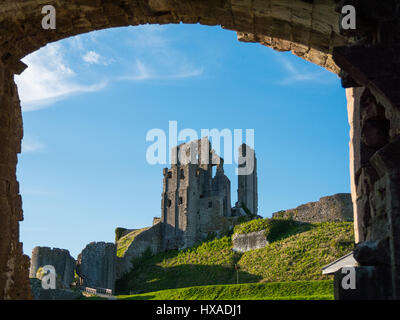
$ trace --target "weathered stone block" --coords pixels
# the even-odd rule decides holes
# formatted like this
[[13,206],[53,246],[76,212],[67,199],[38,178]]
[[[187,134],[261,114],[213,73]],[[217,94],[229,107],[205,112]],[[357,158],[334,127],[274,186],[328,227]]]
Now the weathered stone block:
[[251,250],[258,249],[262,248],[268,245],[268,241],[266,239],[265,230],[260,230],[262,231],[247,233],[249,234],[234,234],[232,238],[233,244],[233,251],[240,252],[246,252]]

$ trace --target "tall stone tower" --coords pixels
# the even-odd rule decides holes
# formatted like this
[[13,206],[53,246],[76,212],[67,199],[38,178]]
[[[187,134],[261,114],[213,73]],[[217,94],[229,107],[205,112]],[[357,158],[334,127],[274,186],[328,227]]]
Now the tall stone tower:
[[[161,208],[162,238],[162,245],[164,250],[191,247],[215,228],[219,228],[217,224],[213,223],[213,217],[229,217],[231,213],[230,192],[230,180],[224,175],[223,164],[223,159],[216,155],[207,137],[202,139],[179,145],[172,150],[173,162],[170,169],[165,168],[163,172],[164,177]],[[178,154],[187,156],[186,160],[191,162],[183,163]],[[215,177],[212,176],[212,169],[215,165],[217,168]]]
[[258,214],[258,193],[257,170],[257,161],[254,150],[245,144],[242,144],[239,148],[239,155],[238,178],[238,204],[243,207],[244,206],[249,209],[252,214]]

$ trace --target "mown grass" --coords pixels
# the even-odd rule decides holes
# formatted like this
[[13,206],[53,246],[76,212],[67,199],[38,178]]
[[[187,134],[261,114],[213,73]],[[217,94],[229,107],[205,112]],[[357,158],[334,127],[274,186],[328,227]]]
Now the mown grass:
[[321,281],[293,281],[289,282],[259,283],[232,285],[218,285],[191,287],[187,288],[165,290],[135,295],[126,295],[118,296],[117,299],[130,300],[333,300],[333,280],[323,280]]
[[[209,285],[236,284],[238,275],[239,283],[259,283],[283,281],[310,280],[326,280],[330,277],[322,275],[321,268],[351,251],[353,247],[353,224],[349,222],[332,222],[312,224],[303,224],[295,223],[289,222],[275,225],[275,240],[264,248],[240,254],[232,251],[232,242],[230,236],[205,242],[195,247],[179,251],[170,251],[133,261],[133,270],[117,282],[117,292],[123,294],[135,294],[188,287]],[[238,274],[235,268],[236,264],[239,268]]]

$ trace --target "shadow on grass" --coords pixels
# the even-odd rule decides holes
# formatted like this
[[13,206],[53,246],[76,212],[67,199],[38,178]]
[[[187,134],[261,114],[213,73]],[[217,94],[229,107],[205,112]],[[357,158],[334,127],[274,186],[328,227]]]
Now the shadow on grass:
[[[175,289],[196,286],[200,286],[224,284],[249,283],[259,282],[263,277],[235,269],[235,266],[242,256],[231,251],[230,239],[228,243],[221,242],[220,246],[214,247],[211,252],[217,254],[221,253],[221,265],[215,264],[207,264],[207,261],[201,256],[204,252],[199,251],[199,262],[195,264],[181,264],[173,266],[161,267],[162,262],[167,260],[171,261],[179,255],[184,255],[186,250],[188,254],[203,246],[204,243],[194,247],[182,251],[172,250],[152,256],[150,251],[146,253],[140,258],[135,258],[132,262],[133,267],[131,272],[126,274],[116,282],[116,292],[121,295],[138,294],[169,289]],[[314,226],[309,223],[302,223],[291,220],[279,219],[272,219],[269,224],[268,239],[271,243],[312,229]],[[207,248],[201,250],[211,250]]]
[[151,300],[156,298],[156,296],[154,295],[141,295],[139,296],[132,296],[125,298],[120,298],[120,300]]
[[311,230],[314,226],[313,224],[305,222],[300,222],[292,220],[278,219],[271,219],[270,229],[268,233],[267,239],[270,243],[285,239],[291,236]]
[[[165,256],[161,256],[157,255],[145,261],[130,272],[117,281],[116,286],[116,292],[119,294],[137,294],[156,291],[189,287],[196,286],[214,285],[223,284],[236,284],[238,279],[240,283],[251,283],[260,281],[262,277],[241,271],[236,271],[234,265],[230,266],[207,265],[195,264],[186,264],[169,267],[162,267],[156,264],[165,259]],[[171,256],[171,251],[167,253]]]

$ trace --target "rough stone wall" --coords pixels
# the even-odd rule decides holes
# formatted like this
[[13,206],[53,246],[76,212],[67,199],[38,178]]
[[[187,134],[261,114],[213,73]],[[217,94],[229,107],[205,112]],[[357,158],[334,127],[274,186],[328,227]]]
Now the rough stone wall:
[[19,241],[19,221],[23,220],[22,202],[19,193],[19,185],[16,178],[17,155],[21,150],[22,126],[21,110],[19,106],[19,100],[16,86],[13,80],[13,72],[10,66],[3,64],[0,59],[0,224],[1,228],[0,237],[0,299],[25,299],[31,297],[30,292],[28,273],[29,265],[29,258],[23,254],[22,245]]
[[[352,191],[354,207],[356,214],[355,228],[356,242],[360,245],[369,244],[369,256],[378,258],[371,259],[372,263],[361,265],[370,267],[374,270],[382,270],[392,268],[391,288],[386,288],[386,297],[395,296],[400,297],[400,281],[399,277],[400,263],[399,251],[400,245],[400,141],[400,122],[396,120],[400,114],[399,110],[389,108],[378,101],[369,88],[361,87],[347,89],[349,118],[351,126],[350,159],[350,167],[352,175]],[[371,275],[364,280],[369,281]]]
[[136,236],[122,257],[117,257],[116,266],[116,279],[121,278],[125,273],[130,271],[132,267],[132,258],[136,258],[141,256],[147,249],[151,250],[152,254],[156,254],[160,252],[162,248],[161,243],[161,223],[157,223],[148,229],[145,230]]
[[57,276],[62,282],[65,287],[68,289],[74,278],[75,266],[76,262],[74,258],[70,255],[69,251],[65,249],[60,249],[56,248],[52,249],[48,247],[35,247],[32,251],[31,263],[30,267],[29,278],[36,278],[37,272],[38,269],[46,265],[51,265],[55,268]]
[[79,256],[76,267],[76,272],[81,279],[81,285],[94,288],[105,288],[114,290],[115,286],[116,266],[116,245],[112,243],[98,242],[92,242],[86,246]]
[[247,233],[249,234],[234,234],[232,238],[233,246],[233,251],[240,252],[245,252],[256,249],[262,248],[268,245],[268,241],[266,239],[265,230],[260,230],[262,231]]
[[[347,90],[349,121],[351,126],[350,137],[350,167],[352,179],[352,195],[356,217],[355,222],[355,231],[358,244],[353,255],[361,266],[360,270],[369,270],[368,274],[361,272],[359,276],[365,290],[361,293],[366,298],[372,296],[379,299],[400,299],[400,95],[399,87],[400,83],[399,38],[400,30],[400,3],[396,1],[356,1],[350,3],[356,7],[358,24],[358,29],[351,31],[342,31],[342,35],[351,35],[357,40],[354,46],[333,48],[333,58],[341,70],[342,84]],[[373,283],[378,283],[381,290],[375,290]],[[348,5],[348,0],[340,2]]]
[[277,212],[273,213],[273,217],[278,218],[280,217],[291,218],[296,221],[312,223],[335,221],[353,221],[353,207],[351,194],[341,193],[332,196],[322,197],[318,202],[312,202],[298,206],[297,208]]

